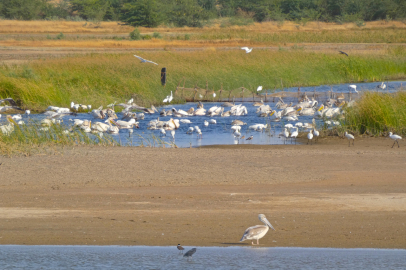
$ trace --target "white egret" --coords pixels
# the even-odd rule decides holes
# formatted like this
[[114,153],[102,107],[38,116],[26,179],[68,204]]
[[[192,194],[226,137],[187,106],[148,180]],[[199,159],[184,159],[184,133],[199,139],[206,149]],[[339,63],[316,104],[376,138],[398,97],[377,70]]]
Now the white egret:
[[149,60],[147,60],[139,56],[135,55],[134,56],[142,61],[140,62],[143,63],[151,63],[157,65],[158,65],[158,64]]
[[174,141],[175,139],[175,130],[173,130],[171,131],[171,135],[173,139]]
[[204,126],[208,126],[209,124],[209,123],[206,119],[204,122]]
[[349,147],[350,145],[351,140],[353,140],[353,146],[354,144],[355,139],[353,135],[348,133],[349,132],[345,132],[345,136],[349,141]]
[[241,47],[241,49],[246,51],[246,53],[250,53],[251,52],[253,48],[243,47]]
[[263,87],[262,86],[258,86],[257,89],[257,91],[259,91],[263,90]]
[[295,140],[295,145],[296,143],[296,139],[298,135],[298,127],[294,127],[295,131],[294,131],[290,134],[290,138]]
[[313,136],[312,131],[314,130],[310,130],[308,134],[307,135],[308,140],[307,144],[310,142],[308,141],[312,142]]
[[194,130],[194,128],[193,127],[189,127],[186,133],[188,134],[192,134]]
[[165,129],[161,128],[160,131],[160,135],[162,136],[166,136],[166,132]]
[[379,84],[377,87],[378,88],[379,88],[383,90],[386,89],[386,85],[383,81],[380,86]]
[[356,90],[357,86],[355,85],[349,85],[349,88],[351,88],[357,93],[359,92]]
[[389,132],[389,136],[393,141],[394,139],[394,144],[392,145],[392,149],[396,142],[398,144],[398,148],[400,147],[398,141],[399,140],[403,139],[402,138],[401,136],[394,134],[391,132]]
[[258,225],[247,228],[242,237],[240,241],[241,242],[246,240],[257,240],[257,244],[256,244],[252,241],[252,245],[259,245],[259,239],[263,238],[266,234],[270,228],[274,230],[275,230],[271,224],[266,218],[264,214],[259,214],[258,216],[259,220],[265,224],[266,225]]
[[313,131],[314,136],[316,137],[315,140],[316,141],[317,141],[320,134],[319,131],[314,128]]
[[216,124],[216,120],[214,119],[210,119],[209,122],[211,124]]

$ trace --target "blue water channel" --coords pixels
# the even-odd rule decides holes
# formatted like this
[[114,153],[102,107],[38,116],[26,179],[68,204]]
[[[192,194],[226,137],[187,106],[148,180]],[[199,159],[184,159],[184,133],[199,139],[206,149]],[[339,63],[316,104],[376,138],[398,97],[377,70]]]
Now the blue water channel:
[[[130,247],[118,246],[38,246],[4,245],[0,248],[0,255],[1,269],[394,269],[406,269],[406,249],[347,249],[325,248],[272,248],[250,247],[197,247],[196,253],[190,258],[186,258],[174,247],[157,247],[135,246]],[[186,251],[193,247],[185,247]]]
[[[235,104],[241,104],[246,107],[249,115],[224,117],[216,116],[212,117],[204,116],[197,116],[183,117],[178,119],[188,119],[193,123],[189,124],[180,124],[180,128],[176,130],[175,139],[170,136],[170,131],[168,131],[166,136],[161,136],[159,130],[148,130],[147,126],[150,121],[158,118],[162,121],[168,121],[172,116],[161,117],[159,113],[151,114],[145,114],[145,119],[139,121],[139,129],[135,129],[132,135],[128,130],[122,129],[118,135],[109,135],[122,145],[127,146],[159,146],[163,143],[174,144],[179,147],[196,147],[210,145],[251,144],[292,144],[297,143],[292,140],[286,140],[279,136],[285,125],[289,123],[295,125],[296,122],[311,123],[314,117],[319,128],[326,127],[322,119],[318,119],[313,116],[300,116],[298,121],[290,122],[283,120],[279,122],[270,122],[268,118],[261,117],[257,116],[256,111],[257,107],[253,106],[252,98],[243,98],[234,97]],[[364,93],[369,91],[390,92],[396,91],[406,84],[406,82],[384,82],[388,86],[383,90],[377,87],[382,82],[356,84],[358,93],[356,93],[349,88],[349,84],[333,85],[326,85],[315,87],[303,87],[299,90],[302,94],[306,92],[307,96],[310,98],[316,93],[325,93],[324,97],[319,99],[319,105],[329,97],[335,93],[352,93],[346,98],[356,99]],[[68,130],[73,124],[69,119],[91,120],[92,122],[103,121],[106,119],[94,119],[89,113],[78,113],[77,116],[67,116],[63,118],[63,123]],[[241,135],[247,138],[252,135],[253,139],[250,142],[245,139],[236,139],[233,134],[231,129],[231,122],[236,119],[241,120],[248,124],[241,127]],[[197,109],[197,101],[184,104],[168,105],[157,108],[159,112],[162,109],[168,110],[172,108],[188,111],[191,107]],[[247,129],[249,126],[255,124],[268,124],[268,128],[261,132]],[[46,117],[42,114],[31,114],[30,117],[24,117],[24,121],[30,120],[39,121]],[[223,99],[222,102],[205,102],[204,107],[207,111],[210,107],[219,106],[229,99]],[[198,126],[202,132],[201,138],[196,133],[186,134],[189,127],[194,127]],[[270,105],[272,109],[276,109],[277,98],[267,98],[266,104]],[[285,103],[297,103],[297,98],[284,98]],[[204,120],[215,119],[217,123],[204,126]],[[286,92],[297,92],[298,88],[282,89]],[[257,94],[263,95],[271,90],[264,89]],[[117,113],[118,118],[122,119],[122,113]],[[100,104],[93,104],[92,108],[97,108]],[[1,117],[0,122],[5,122],[5,117]],[[226,106],[225,111],[231,109]]]

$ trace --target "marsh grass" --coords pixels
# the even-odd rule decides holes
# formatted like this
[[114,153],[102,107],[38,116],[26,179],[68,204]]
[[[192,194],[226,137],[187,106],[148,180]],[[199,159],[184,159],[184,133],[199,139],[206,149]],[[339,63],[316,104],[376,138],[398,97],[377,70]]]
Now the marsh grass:
[[80,130],[75,130],[72,132],[67,133],[65,132],[67,128],[63,125],[56,124],[46,128],[42,127],[39,122],[30,120],[26,125],[14,125],[14,131],[7,135],[0,133],[0,155],[4,156],[25,155],[31,155],[37,153],[53,151],[56,152],[63,147],[83,145],[114,146],[120,146],[111,136],[102,136],[85,133]]
[[[327,84],[337,84],[350,82],[379,81],[406,78],[406,56],[392,55],[354,55],[350,57],[343,57],[338,54],[327,54],[308,52],[300,50],[275,51],[269,50],[258,50],[249,54],[239,51],[219,51],[209,50],[186,52],[163,51],[155,52],[133,52],[160,65],[142,63],[131,54],[94,54],[47,60],[37,60],[25,65],[0,65],[0,98],[12,97],[24,107],[33,110],[43,110],[49,105],[69,107],[70,102],[85,104],[91,104],[94,108],[114,102],[120,102],[133,98],[135,103],[146,106],[161,104],[164,98],[173,91],[176,100],[183,100],[188,95],[193,97],[195,91],[176,91],[177,85],[192,88],[196,86],[201,87],[200,93],[204,95],[206,88],[217,93],[216,98],[208,98],[215,101],[220,97],[219,89],[223,89],[221,97],[226,99],[230,95],[229,90],[235,90],[230,97],[240,97],[244,86],[246,96],[252,95],[259,84],[266,89],[280,89],[282,79],[284,87],[307,86]],[[167,82],[164,88],[160,82],[160,67],[167,67]]]
[[382,135],[386,136],[388,132],[393,132],[400,135],[406,135],[406,92],[402,91],[399,91],[395,93],[380,93],[376,92],[364,93],[362,97],[357,101],[356,106],[350,107],[346,109],[344,125],[342,126],[346,129],[362,135],[363,134],[373,135],[377,136]]
[[165,141],[160,137],[153,134],[149,134],[148,136],[143,136],[139,134],[135,134],[135,135],[137,138],[138,139],[137,146],[146,147],[151,147],[164,148],[168,147],[177,148],[177,147],[174,141],[168,142]]

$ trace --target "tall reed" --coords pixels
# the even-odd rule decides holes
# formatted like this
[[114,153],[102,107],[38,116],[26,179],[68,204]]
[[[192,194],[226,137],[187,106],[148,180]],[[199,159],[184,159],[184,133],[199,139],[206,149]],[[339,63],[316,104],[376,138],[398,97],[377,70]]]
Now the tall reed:
[[400,135],[406,135],[406,92],[402,91],[399,91],[395,93],[389,93],[367,92],[357,101],[356,105],[346,109],[344,124],[344,128],[361,134],[384,135],[391,131]]
[[120,145],[110,136],[102,136],[85,133],[77,129],[69,133],[64,125],[55,124],[48,127],[43,127],[39,122],[33,121],[28,121],[27,125],[20,125],[14,124],[14,129],[11,133],[7,134],[0,133],[0,155],[6,156],[21,155],[29,155],[40,152],[52,150],[57,150],[62,147],[80,145],[102,145],[107,146]]

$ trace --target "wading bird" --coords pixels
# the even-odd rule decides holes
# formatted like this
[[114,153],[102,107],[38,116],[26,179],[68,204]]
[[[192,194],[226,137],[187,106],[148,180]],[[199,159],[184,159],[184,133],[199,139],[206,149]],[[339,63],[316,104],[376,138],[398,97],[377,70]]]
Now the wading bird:
[[313,136],[312,131],[314,130],[310,130],[308,134],[307,135],[308,141],[307,143],[308,145],[310,140],[312,143]]
[[179,244],[178,243],[177,248],[178,250],[183,253],[184,248]]
[[257,240],[257,244],[256,244],[252,241],[252,245],[259,245],[259,239],[260,239],[265,236],[269,229],[270,228],[274,230],[275,230],[271,224],[266,218],[264,214],[259,214],[258,216],[259,220],[265,224],[266,225],[258,225],[250,227],[245,231],[240,241],[241,242],[246,240]]
[[349,85],[349,88],[351,88],[357,93],[359,92],[356,90],[357,86],[355,85]]
[[378,88],[379,88],[383,90],[386,89],[386,85],[383,81],[380,86],[379,84],[377,87]]
[[192,257],[192,256],[196,251],[198,249],[194,248],[190,249],[192,250],[187,251],[184,255],[184,257]]
[[257,89],[257,91],[259,91],[263,90],[263,87],[262,86],[258,86]]
[[241,49],[246,51],[246,53],[250,53],[251,52],[253,48],[243,47],[241,47]]
[[398,149],[399,147],[398,139],[399,140],[403,139],[402,138],[401,136],[394,134],[391,132],[389,132],[389,136],[393,141],[394,139],[394,144],[392,145],[392,149],[396,142],[398,145]]
[[143,63],[151,63],[157,65],[158,65],[158,64],[149,60],[147,60],[139,56],[135,55],[134,56],[142,61],[140,62]]
[[355,139],[354,136],[352,134],[348,134],[348,132],[345,132],[345,136],[349,141],[349,147],[350,145],[351,140],[353,140],[353,146],[354,144]]

